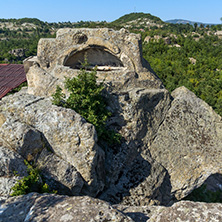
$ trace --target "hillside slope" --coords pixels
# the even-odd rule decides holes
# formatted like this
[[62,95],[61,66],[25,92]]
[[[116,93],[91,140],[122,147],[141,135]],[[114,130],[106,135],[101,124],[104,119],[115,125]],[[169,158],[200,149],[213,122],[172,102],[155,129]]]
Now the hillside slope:
[[151,13],[129,13],[131,14],[127,14],[112,22],[111,25],[116,25],[123,26],[127,28],[135,28],[147,26],[159,26],[165,23],[159,18],[150,14]]
[[184,19],[173,19],[165,21],[166,23],[179,24],[187,24],[194,25],[195,23],[198,24],[199,27],[202,23],[203,24],[204,26],[209,25],[216,25],[218,24],[213,24],[205,23],[194,21],[192,21]]

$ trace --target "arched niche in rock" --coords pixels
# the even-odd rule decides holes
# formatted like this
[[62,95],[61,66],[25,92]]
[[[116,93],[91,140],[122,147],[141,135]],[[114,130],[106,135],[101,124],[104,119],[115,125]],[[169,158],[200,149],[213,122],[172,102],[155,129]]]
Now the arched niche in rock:
[[86,57],[90,69],[96,66],[97,66],[97,70],[100,71],[101,70],[106,71],[119,69],[124,66],[120,59],[114,55],[107,49],[105,47],[99,46],[91,46],[76,52],[71,53],[69,56],[68,55],[64,62],[64,66],[67,66],[73,69],[80,69]]

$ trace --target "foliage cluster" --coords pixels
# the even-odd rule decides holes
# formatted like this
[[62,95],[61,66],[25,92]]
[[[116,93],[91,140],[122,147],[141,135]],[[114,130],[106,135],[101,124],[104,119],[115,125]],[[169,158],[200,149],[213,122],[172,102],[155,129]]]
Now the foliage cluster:
[[[189,35],[185,37],[184,35],[177,35],[177,38],[171,37],[171,45],[166,44],[163,39],[156,41],[151,41],[148,43],[144,43],[143,50],[143,54],[145,58],[150,64],[162,81],[168,90],[171,91],[180,86],[185,86],[215,109],[218,114],[222,115],[222,39],[220,39],[214,35],[205,35],[197,40],[193,36]],[[174,47],[174,44],[178,44],[182,47]],[[192,58],[196,60],[196,61],[193,65]]]
[[29,23],[31,23],[37,25],[44,25],[44,22],[36,18],[22,18],[20,19],[0,19],[0,22],[10,22],[18,24]]
[[22,179],[18,180],[16,184],[12,187],[13,192],[12,192],[11,196],[15,196],[27,194],[31,192],[48,193],[49,193],[49,186],[45,183],[43,183],[39,173],[39,171],[37,168],[33,168],[25,159],[24,161],[27,167],[27,171],[28,175],[23,177]]
[[104,97],[102,93],[104,86],[103,82],[98,84],[96,80],[96,68],[90,72],[88,72],[83,68],[79,73],[77,77],[71,78],[67,78],[65,82],[65,87],[70,93],[68,98],[62,93],[62,89],[57,86],[56,92],[53,96],[53,104],[67,108],[70,108],[74,110],[95,126],[98,136],[98,138],[107,141],[110,145],[114,145],[120,143],[121,136],[113,131],[106,128],[105,124],[107,119],[111,116],[111,112],[108,111],[106,107],[107,105]]
[[[48,29],[39,28],[35,29],[33,28],[29,30],[30,29],[11,30],[7,28],[0,28],[0,63],[22,63],[23,60],[28,57],[36,55],[37,51],[37,45],[40,38],[45,37],[53,37],[55,36],[51,34],[46,30]],[[25,49],[25,52],[23,57],[17,57],[14,55],[10,54],[11,49],[19,49],[17,48],[21,48]]]
[[186,197],[185,196],[184,200],[187,200],[199,202],[216,203],[222,203],[222,191],[218,191],[214,192],[209,190],[207,190],[207,188],[205,184],[202,185],[202,186],[196,189],[190,194]]

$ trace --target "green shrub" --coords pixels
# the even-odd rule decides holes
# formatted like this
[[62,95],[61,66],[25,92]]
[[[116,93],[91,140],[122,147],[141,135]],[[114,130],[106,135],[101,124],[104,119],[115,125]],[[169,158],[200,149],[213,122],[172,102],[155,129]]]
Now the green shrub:
[[218,191],[214,192],[209,190],[207,190],[207,188],[205,184],[202,185],[202,186],[192,191],[188,196],[183,199],[186,200],[195,201],[199,202],[216,203],[222,203],[222,191]]
[[37,168],[33,168],[28,162],[29,161],[24,160],[24,161],[27,166],[27,171],[28,175],[17,181],[17,182],[12,188],[13,192],[12,192],[11,196],[15,196],[27,194],[31,192],[35,192],[44,193],[46,192],[49,193],[49,186],[45,183],[42,181],[40,176],[39,171]]
[[[106,107],[107,105],[105,99],[102,94],[104,87],[104,81],[98,84],[96,80],[97,79],[96,74],[96,68],[88,73],[85,68],[80,70],[80,71],[77,77],[71,78],[66,78],[65,83],[65,87],[70,93],[68,98],[65,98],[65,96],[62,92],[61,88],[57,86],[56,92],[52,96],[53,98],[52,103],[55,105],[61,106],[66,108],[70,108],[74,110],[87,120],[89,122],[95,126],[99,139],[102,139],[106,141],[111,145],[120,143],[120,138],[121,138],[120,134],[106,128],[105,124],[107,120],[112,114],[112,113],[108,111]],[[88,66],[86,60],[83,65],[84,67]]]

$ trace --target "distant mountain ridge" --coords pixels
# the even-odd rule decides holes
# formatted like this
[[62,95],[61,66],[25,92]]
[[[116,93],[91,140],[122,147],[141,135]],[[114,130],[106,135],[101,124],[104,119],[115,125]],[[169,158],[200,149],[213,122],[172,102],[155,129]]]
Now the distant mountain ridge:
[[196,23],[199,25],[203,24],[204,26],[209,25],[216,25],[218,24],[205,23],[193,21],[182,19],[173,19],[165,21],[166,23],[179,24],[189,24],[194,25]]

